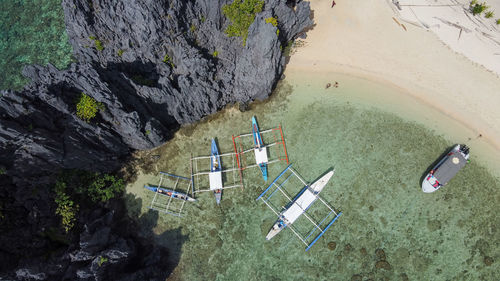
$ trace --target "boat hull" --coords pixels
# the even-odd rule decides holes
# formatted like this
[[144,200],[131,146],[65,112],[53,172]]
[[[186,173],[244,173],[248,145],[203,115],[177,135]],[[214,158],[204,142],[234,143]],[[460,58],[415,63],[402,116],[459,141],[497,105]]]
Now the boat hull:
[[288,206],[280,215],[279,219],[275,223],[267,235],[265,239],[269,240],[279,233],[283,229],[287,226],[293,224],[314,202],[317,198],[318,194],[322,191],[333,175],[335,171],[331,170],[309,186],[305,186],[297,196],[292,200]]
[[[254,141],[255,149],[256,160],[258,165],[259,165],[261,172],[265,181],[267,181],[267,158],[267,152],[265,148],[266,147],[262,148],[264,146],[260,133],[257,122],[255,116],[253,116],[252,119],[252,132]],[[263,152],[266,156],[264,157],[259,157],[259,153],[260,154],[263,148]],[[262,158],[262,160],[259,160],[259,158]],[[259,161],[262,161],[262,162],[259,163]]]
[[221,200],[222,196],[222,190],[218,190],[214,191],[214,196],[216,200],[216,204],[219,205],[220,205]]
[[465,145],[461,145],[457,144],[449,153],[440,160],[424,178],[422,182],[421,188],[424,193],[430,193],[434,192],[438,190],[449,182],[449,181],[459,170],[465,166],[469,157],[468,149]]
[[325,174],[319,179],[312,184],[311,184],[309,188],[312,192],[316,194],[321,192],[322,190],[326,185],[334,174],[334,170],[332,170]]
[[[437,188],[433,187],[432,183],[428,180],[424,180],[422,183],[422,191],[425,193],[431,193],[436,191],[440,188]],[[426,178],[432,175],[428,174],[426,177]]]
[[197,200],[183,193],[178,192],[173,190],[163,188],[159,188],[147,185],[144,185],[145,188],[149,190],[154,192],[158,192],[166,196],[172,197],[173,199],[177,199],[186,201],[191,202],[196,202]]
[[270,240],[279,233],[286,227],[281,219],[278,219],[273,226],[266,236],[266,240]]
[[220,157],[218,150],[217,145],[214,139],[212,139],[211,150],[211,171],[209,175],[210,183],[210,189],[213,190],[217,205],[219,205],[221,201],[222,193],[222,165]]
[[262,174],[265,181],[267,181],[268,177],[267,170],[267,165],[264,163],[260,163],[262,164],[259,164],[260,169]]

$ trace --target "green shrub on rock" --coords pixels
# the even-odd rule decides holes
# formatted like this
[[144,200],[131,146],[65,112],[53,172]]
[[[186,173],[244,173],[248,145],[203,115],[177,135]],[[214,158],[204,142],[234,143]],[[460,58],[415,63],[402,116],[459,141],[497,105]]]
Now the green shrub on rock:
[[98,262],[99,267],[103,266],[101,265],[103,264],[107,262],[108,262],[108,258],[101,256],[100,255]]
[[57,205],[56,214],[60,215],[62,220],[61,221],[62,225],[66,232],[68,232],[73,228],[76,219],[76,215],[78,212],[79,206],[72,201],[70,197],[66,192],[66,183],[57,180],[54,190],[56,194],[54,200]]
[[266,18],[265,21],[266,23],[270,23],[274,26],[277,27],[278,23],[276,18],[274,17],[268,17],[270,18]]
[[246,41],[248,34],[248,29],[255,19],[256,14],[262,11],[264,1],[258,0],[234,0],[233,4],[225,5],[222,8],[223,13],[232,23],[226,28],[225,33],[230,37],[240,37],[243,41],[243,45],[246,45]]
[[103,51],[104,49],[104,47],[101,41],[99,40],[94,36],[90,36],[89,39],[93,41],[94,41],[95,46],[98,51]]
[[77,111],[76,112],[77,116],[81,119],[86,122],[88,122],[95,117],[98,111],[103,109],[103,105],[95,100],[95,99],[89,96],[84,93],[82,93],[78,102],[76,106]]
[[125,186],[123,180],[119,179],[112,175],[108,174],[104,174],[85,172],[80,172],[80,179],[81,183],[76,188],[76,192],[90,199],[93,203],[101,202],[105,202],[113,198],[117,195],[124,191]]

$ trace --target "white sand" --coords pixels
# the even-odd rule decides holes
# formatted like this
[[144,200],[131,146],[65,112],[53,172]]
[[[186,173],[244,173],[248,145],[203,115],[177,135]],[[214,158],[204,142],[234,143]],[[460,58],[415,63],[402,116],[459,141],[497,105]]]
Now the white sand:
[[[500,18],[499,16],[494,16],[490,18],[485,18],[485,12],[474,16],[470,11],[470,0],[399,0],[399,9],[394,6],[394,10],[399,16],[401,23],[407,22],[429,30],[436,34],[442,41],[455,51],[484,66],[498,75],[500,75],[500,25],[496,25],[496,19]],[[500,14],[500,0],[485,1],[490,8],[486,11],[491,11],[496,14]],[[477,1],[481,3],[484,1]]]
[[[398,14],[394,12],[390,1],[370,0],[336,0],[337,5],[331,9],[331,0],[311,0],[311,7],[314,12],[315,28],[308,32],[303,47],[297,48],[287,67],[285,75],[296,76],[299,72],[344,73],[387,83],[402,89],[401,93],[412,96],[416,101],[443,113],[462,125],[482,136],[478,141],[489,147],[493,154],[500,155],[500,79],[497,75],[462,55],[455,52],[446,45],[432,32],[427,29],[406,23],[400,19],[396,22]],[[413,104],[405,104],[409,109]],[[497,13],[500,15],[500,7]]]

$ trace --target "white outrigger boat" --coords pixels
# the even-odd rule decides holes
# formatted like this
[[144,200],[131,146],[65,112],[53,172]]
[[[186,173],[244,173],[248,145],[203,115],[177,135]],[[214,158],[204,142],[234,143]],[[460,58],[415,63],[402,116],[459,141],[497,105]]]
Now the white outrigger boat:
[[306,211],[317,198],[317,196],[323,189],[329,181],[334,173],[334,169],[324,175],[319,179],[309,186],[306,186],[295,198],[291,203],[289,207],[282,212],[280,216],[267,235],[265,240],[269,240],[271,239],[287,226],[292,224]]
[[[244,188],[240,169],[237,165],[237,154],[233,152],[227,153],[220,153],[215,139],[212,139],[211,146],[211,154],[208,156],[201,156],[191,157],[191,179],[193,183],[193,194],[200,192],[212,192],[218,206],[221,202],[223,190],[237,187]],[[209,179],[201,179],[207,175]],[[221,164],[224,162],[225,169]],[[226,156],[225,160],[221,159]],[[231,157],[232,161],[227,158]],[[231,177],[233,181],[230,182]]]
[[[270,240],[280,232],[287,227],[291,229],[307,247],[306,251],[310,249],[313,245],[340,216],[341,212],[338,213],[323,200],[319,196],[319,194],[324,188],[334,174],[334,170],[328,172],[316,181],[309,185],[292,169],[291,170],[291,165],[285,169],[257,199],[257,200],[262,199],[267,206],[279,217],[267,235],[265,240]],[[291,175],[295,175],[305,185],[299,193],[291,200],[286,193],[282,189],[283,184],[287,182]],[[319,200],[328,208],[329,212],[319,223],[315,222],[306,212],[316,200]],[[292,224],[303,214],[314,226],[314,227],[305,238],[292,228]],[[285,197],[290,201],[283,211],[279,212],[273,207],[269,200],[277,190],[280,190]],[[276,182],[288,169],[293,173],[285,179],[279,186]],[[305,242],[317,229],[319,229],[320,233],[311,243]],[[332,214],[335,216],[324,229],[320,227]],[[277,189],[265,198],[262,198],[274,184]]]
[[457,174],[459,170],[465,166],[468,161],[469,157],[469,148],[465,145],[457,144],[450,152],[439,161],[425,177],[422,183],[422,188],[423,192],[428,193],[436,191],[446,184]]

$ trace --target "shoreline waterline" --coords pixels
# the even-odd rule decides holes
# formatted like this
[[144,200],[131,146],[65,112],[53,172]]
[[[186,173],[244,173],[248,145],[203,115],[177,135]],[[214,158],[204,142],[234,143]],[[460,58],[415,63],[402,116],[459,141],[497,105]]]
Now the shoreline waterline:
[[[478,122],[467,122],[467,118],[461,118],[452,111],[442,107],[442,103],[434,103],[425,99],[422,95],[415,94],[410,90],[395,84],[390,80],[384,79],[360,70],[347,67],[339,67],[341,71],[328,71],[321,67],[319,69],[301,68],[295,66],[285,71],[285,80],[295,87],[303,87],[308,84],[317,91],[331,94],[344,101],[350,101],[358,104],[368,109],[373,108],[396,115],[407,121],[414,122],[434,131],[436,134],[444,136],[449,142],[463,143],[471,147],[471,152],[473,159],[477,159],[487,167],[491,173],[500,178],[500,143],[494,139],[500,140],[491,130],[484,126],[478,129],[476,126]],[[342,81],[347,81],[351,86],[357,83],[356,80],[364,82],[368,85],[372,85],[375,89],[366,88],[365,91],[350,91],[346,92],[342,90],[346,85]],[[330,87],[326,89],[328,82],[333,85],[336,81],[340,83],[338,88]]]
[[[329,73],[343,73],[386,84],[402,93],[395,96],[396,102],[406,109],[411,107],[413,103],[427,104],[443,114],[439,115],[428,113],[439,120],[448,117],[459,122],[437,122],[428,120],[422,123],[437,131],[443,131],[447,135],[456,128],[448,128],[446,124],[459,123],[467,133],[468,137],[462,140],[456,137],[456,141],[467,142],[470,136],[472,143],[481,143],[470,151],[484,159],[497,175],[500,165],[499,161],[493,161],[489,154],[500,155],[500,95],[500,77],[462,55],[453,51],[433,33],[419,27],[408,25],[404,28],[394,20],[397,16],[392,9],[390,1],[340,1],[333,9],[328,1],[310,0],[316,26],[307,32],[307,37],[299,40],[285,71],[285,75],[293,73],[314,73],[319,76]],[[415,115],[414,120],[422,120],[427,114]],[[409,101],[410,105],[404,105],[403,100]],[[401,110],[392,110],[400,115]],[[407,99],[401,96],[414,96]],[[410,115],[407,111],[401,116]],[[482,137],[474,140],[480,133]],[[461,135],[452,132],[452,136]],[[385,105],[382,109],[390,107]]]

